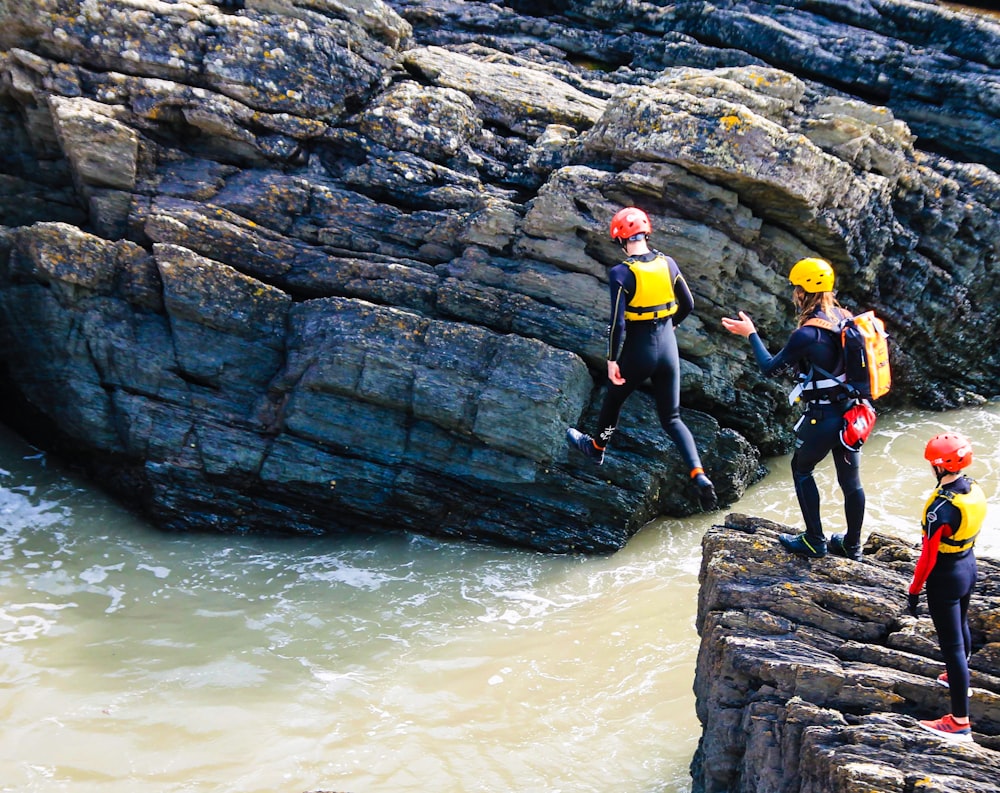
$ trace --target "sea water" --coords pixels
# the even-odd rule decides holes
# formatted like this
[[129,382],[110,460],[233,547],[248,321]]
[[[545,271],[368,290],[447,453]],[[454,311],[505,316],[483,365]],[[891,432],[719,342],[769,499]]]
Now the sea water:
[[[700,735],[692,688],[698,645],[695,617],[702,536],[725,512],[651,522],[618,553],[602,557],[560,556],[403,536],[282,539],[161,533],[8,432],[0,432],[0,792],[221,793],[385,792],[676,793],[690,790],[689,765]],[[904,411],[883,415],[864,452],[863,474],[868,500],[866,528],[918,541],[920,509],[934,481],[921,455],[927,438],[946,429],[966,432],[977,444],[972,473],[995,502],[1000,464],[1000,405],[943,413]],[[729,509],[801,526],[785,457],[769,461],[770,474]],[[829,459],[818,470],[827,533],[843,530],[842,505]],[[977,550],[1000,558],[994,510]]]

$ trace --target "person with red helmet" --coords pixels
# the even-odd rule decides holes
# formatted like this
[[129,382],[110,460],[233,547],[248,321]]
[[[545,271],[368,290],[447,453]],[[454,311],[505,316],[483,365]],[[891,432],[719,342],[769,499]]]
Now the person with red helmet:
[[[857,561],[862,559],[861,535],[866,507],[866,497],[860,477],[861,443],[847,444],[842,437],[845,414],[852,402],[845,387],[846,371],[844,355],[839,333],[830,328],[849,313],[839,305],[834,292],[835,276],[832,266],[826,260],[811,257],[798,260],[789,271],[789,281],[793,289],[793,303],[798,313],[798,325],[779,352],[771,356],[751,319],[743,310],[734,318],[722,317],[724,329],[748,339],[756,362],[764,376],[773,376],[788,367],[797,367],[801,381],[789,396],[790,403],[803,402],[806,410],[795,425],[796,442],[791,464],[793,482],[806,530],[798,534],[779,534],[779,542],[792,553],[809,558],[823,558],[828,552]],[[846,532],[833,534],[828,544],[822,525],[820,493],[814,477],[814,468],[829,455],[833,456],[838,483],[843,494]]]
[[702,509],[708,510],[716,508],[717,498],[713,483],[705,473],[693,436],[680,417],[680,360],[674,329],[694,309],[693,297],[674,259],[649,247],[648,239],[653,230],[648,215],[638,207],[626,207],[616,213],[610,223],[610,237],[621,245],[627,258],[609,270],[611,317],[608,330],[607,369],[609,384],[599,416],[600,430],[597,439],[572,427],[567,429],[567,444],[598,465],[603,463],[605,450],[618,425],[621,410],[627,398],[647,379],[651,381],[660,423],[679,450],[688,469]]
[[920,591],[925,588],[928,609],[936,631],[946,670],[937,680],[950,688],[951,712],[939,719],[918,722],[921,727],[941,737],[955,741],[972,741],[968,699],[970,679],[968,661],[972,650],[968,608],[977,577],[977,566],[973,549],[986,514],[986,498],[979,485],[962,472],[973,460],[972,447],[968,439],[957,433],[946,432],[936,435],[927,443],[924,456],[931,465],[938,484],[926,502],[922,522],[922,548],[908,591],[908,611],[914,618],[918,615]]

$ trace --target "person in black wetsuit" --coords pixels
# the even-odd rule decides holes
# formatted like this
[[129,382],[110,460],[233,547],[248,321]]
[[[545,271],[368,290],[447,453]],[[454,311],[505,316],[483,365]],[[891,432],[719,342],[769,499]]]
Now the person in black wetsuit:
[[[737,319],[724,317],[721,324],[730,332],[748,338],[756,360],[763,374],[771,376],[786,366],[798,366],[801,383],[790,397],[790,401],[805,400],[806,410],[795,426],[796,444],[791,466],[795,491],[805,525],[805,531],[799,535],[781,534],[778,540],[792,553],[819,559],[827,554],[828,545],[822,528],[819,493],[813,474],[816,465],[832,452],[844,501],[846,532],[832,535],[828,548],[835,554],[858,560],[862,555],[861,533],[865,512],[865,495],[860,478],[860,449],[848,449],[840,441],[844,413],[850,404],[843,384],[845,367],[839,333],[828,328],[850,314],[837,303],[833,290],[834,274],[829,263],[822,259],[806,258],[797,262],[790,271],[789,280],[794,287],[793,300],[799,315],[799,323],[780,352],[772,357],[760,338],[750,317],[741,310]],[[833,378],[818,374],[813,367],[820,367]]]
[[660,423],[680,451],[696,488],[700,505],[705,510],[715,509],[717,501],[714,485],[705,473],[692,434],[680,417],[680,362],[674,327],[690,314],[694,306],[693,297],[675,261],[670,257],[649,247],[648,238],[652,230],[648,215],[637,207],[626,207],[615,214],[610,225],[610,236],[622,246],[627,258],[609,270],[611,316],[608,331],[607,369],[609,384],[599,416],[600,431],[596,439],[572,427],[567,429],[567,443],[597,464],[603,463],[605,450],[617,427],[621,410],[627,398],[647,379],[651,380]]
[[943,738],[965,742],[972,741],[969,713],[969,675],[968,662],[972,649],[968,612],[971,595],[977,579],[977,566],[973,548],[986,514],[986,498],[978,484],[961,471],[972,463],[972,447],[966,437],[953,433],[942,433],[933,437],[926,446],[924,456],[931,465],[938,483],[925,505],[922,523],[922,548],[908,591],[908,612],[917,617],[920,591],[926,587],[927,604],[937,635],[946,670],[937,680],[950,688],[951,712],[939,719],[918,722],[921,727]]

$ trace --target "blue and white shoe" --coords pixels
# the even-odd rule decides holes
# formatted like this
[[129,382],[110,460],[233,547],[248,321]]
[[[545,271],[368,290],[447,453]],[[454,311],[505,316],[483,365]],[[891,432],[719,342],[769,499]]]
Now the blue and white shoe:
[[582,454],[596,464],[601,465],[604,460],[604,449],[596,445],[592,437],[571,427],[567,429],[566,436],[568,445]]

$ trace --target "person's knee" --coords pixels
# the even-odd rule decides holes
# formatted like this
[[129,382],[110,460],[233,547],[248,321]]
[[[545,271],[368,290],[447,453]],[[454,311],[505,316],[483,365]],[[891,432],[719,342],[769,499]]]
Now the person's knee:
[[682,423],[679,404],[675,404],[672,400],[662,400],[657,403],[657,414],[661,422],[665,428],[669,425],[674,425]]
[[665,415],[660,415],[660,422],[663,429],[674,441],[683,436],[687,428],[683,423],[678,415],[673,416]]
[[803,470],[792,468],[792,478],[794,486],[797,488],[814,483],[814,479],[812,469],[808,470]]
[[797,451],[792,457],[790,466],[792,476],[794,481],[804,481],[812,479],[815,463],[804,459]]
[[865,493],[860,481],[852,480],[840,480],[839,484],[844,497],[848,501],[865,499]]

